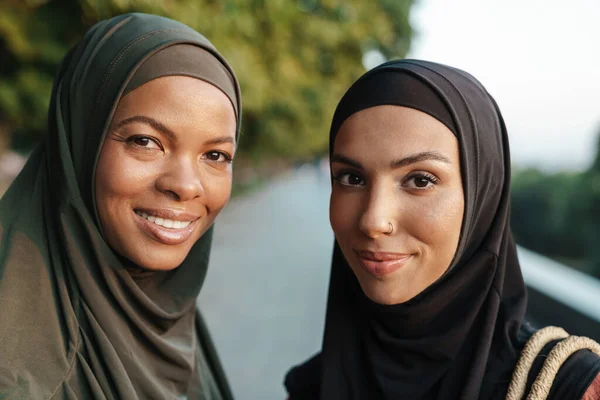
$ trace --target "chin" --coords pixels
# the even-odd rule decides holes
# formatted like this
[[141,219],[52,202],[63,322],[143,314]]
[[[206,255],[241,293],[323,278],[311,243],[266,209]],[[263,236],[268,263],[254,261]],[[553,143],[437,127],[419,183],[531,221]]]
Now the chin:
[[148,271],[167,271],[174,270],[180,266],[186,259],[194,245],[202,235],[196,234],[199,238],[194,237],[183,243],[176,245],[172,245],[161,243],[147,237],[142,237],[136,240],[132,240],[120,249],[114,250],[122,250],[122,255],[129,260],[139,268]]
[[179,267],[181,263],[177,264],[169,263],[161,264],[163,263],[151,263],[153,264],[140,265],[139,267],[144,270],[151,271],[169,271],[174,270]]
[[394,305],[403,303],[408,300],[406,300],[399,298],[393,295],[377,293],[370,293],[364,292],[370,300],[378,304],[385,305]]
[[151,260],[146,259],[142,260],[140,267],[147,270],[160,271],[166,271],[173,270],[179,267],[185,260],[188,253],[186,252],[183,256],[178,254],[176,255],[165,255],[156,257],[155,255]]
[[174,251],[175,249],[146,248],[146,246],[143,251],[130,251],[123,255],[140,269],[150,271],[167,271],[176,269],[184,262],[191,249],[176,249],[179,251]]
[[391,282],[384,282],[378,281],[376,282],[367,282],[369,283],[359,282],[364,294],[372,301],[378,304],[385,305],[394,305],[406,302],[414,296],[409,296],[405,293],[398,290],[397,285],[395,285]]

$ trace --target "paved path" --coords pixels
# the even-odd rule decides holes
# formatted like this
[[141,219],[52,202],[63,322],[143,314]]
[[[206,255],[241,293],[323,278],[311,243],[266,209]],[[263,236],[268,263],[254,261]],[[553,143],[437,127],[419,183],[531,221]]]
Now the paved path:
[[200,303],[237,399],[259,400],[286,399],[282,383],[285,372],[293,365],[313,354],[320,346],[321,342],[333,239],[328,219],[328,205],[330,189],[329,178],[313,167],[306,167],[278,179],[259,192],[230,202],[217,221],[208,276],[200,296]]

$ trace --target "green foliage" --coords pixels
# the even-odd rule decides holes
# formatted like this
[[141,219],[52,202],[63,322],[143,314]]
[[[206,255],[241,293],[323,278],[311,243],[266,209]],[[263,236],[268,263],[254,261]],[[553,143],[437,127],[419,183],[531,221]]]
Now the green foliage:
[[543,254],[572,258],[578,258],[583,254],[585,246],[579,235],[578,228],[573,215],[579,211],[573,203],[572,195],[578,188],[581,178],[578,174],[562,173],[547,175],[535,169],[528,169],[514,175],[512,189],[511,224],[516,240],[525,246]]
[[523,170],[513,174],[513,180],[511,200],[511,226],[518,243],[532,250],[558,259],[594,275],[600,277],[600,143],[596,159],[588,170],[580,173],[566,173],[546,174],[534,169]]
[[364,71],[361,62],[363,51],[377,49],[389,57],[403,57],[409,47],[410,39],[409,13],[412,0],[343,0],[47,0],[4,0],[0,5],[0,101],[0,120],[6,120],[11,131],[37,138],[43,133],[52,78],[60,59],[94,22],[122,13],[133,11],[161,14],[183,22],[195,28],[211,40],[231,64],[239,77],[243,95],[243,123],[242,154],[258,160],[265,157],[306,158],[325,152],[330,119],[337,101],[352,82]]
[[599,129],[597,140],[597,150],[596,157],[595,157],[589,170],[589,172],[594,172],[592,173],[600,174],[600,131]]

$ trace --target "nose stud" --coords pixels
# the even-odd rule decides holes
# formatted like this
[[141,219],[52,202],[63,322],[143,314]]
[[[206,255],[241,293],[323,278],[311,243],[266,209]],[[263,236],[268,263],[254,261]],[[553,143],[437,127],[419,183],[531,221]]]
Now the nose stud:
[[389,226],[389,231],[385,233],[387,234],[390,235],[394,232],[394,227],[392,223],[390,222],[388,222]]

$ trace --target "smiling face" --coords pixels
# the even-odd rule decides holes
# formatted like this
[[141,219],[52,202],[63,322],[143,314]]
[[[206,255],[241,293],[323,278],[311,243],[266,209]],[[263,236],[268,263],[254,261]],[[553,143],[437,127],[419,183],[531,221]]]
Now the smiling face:
[[227,96],[214,86],[198,79],[181,76],[168,76],[153,80],[133,90],[121,99],[100,154],[96,171],[95,186],[97,210],[105,238],[114,250],[141,268],[152,270],[171,270],[183,262],[194,244],[209,228],[230,197],[232,180],[232,160],[235,149],[236,119],[233,106]]
[[382,304],[398,304],[410,300],[436,281],[450,266],[458,245],[464,209],[464,198],[461,178],[458,142],[453,133],[442,123],[425,113],[410,108],[386,105],[368,108],[351,116],[344,122],[336,136],[331,163],[334,180],[330,204],[330,221],[337,240],[343,253],[365,294],[373,301]]

